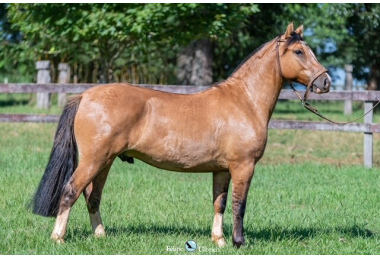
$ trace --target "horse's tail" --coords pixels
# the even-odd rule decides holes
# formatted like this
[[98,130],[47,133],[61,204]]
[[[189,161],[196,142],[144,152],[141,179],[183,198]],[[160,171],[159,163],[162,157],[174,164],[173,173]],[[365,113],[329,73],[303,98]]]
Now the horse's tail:
[[71,99],[66,105],[59,120],[58,126],[55,135],[53,147],[51,151],[50,158],[37,190],[31,202],[30,206],[35,214],[50,217],[55,217],[58,213],[61,196],[65,185],[72,175],[78,164],[78,151],[74,134],[74,121],[82,96],[80,95]]

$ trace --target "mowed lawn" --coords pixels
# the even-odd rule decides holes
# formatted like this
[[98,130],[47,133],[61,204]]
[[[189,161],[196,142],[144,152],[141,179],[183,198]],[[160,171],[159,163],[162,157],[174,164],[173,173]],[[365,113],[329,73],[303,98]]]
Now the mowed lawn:
[[[245,218],[246,247],[239,249],[232,248],[232,225],[231,194],[229,194],[228,205],[225,216],[225,233],[228,245],[221,249],[214,246],[210,235],[213,216],[212,195],[212,173],[179,173],[160,170],[138,161],[133,165],[122,163],[118,158],[114,163],[104,190],[101,207],[104,224],[108,233],[106,238],[98,239],[94,238],[83,197],[73,206],[65,245],[57,245],[49,239],[55,220],[34,215],[26,207],[41,177],[49,155],[56,124],[0,123],[0,254],[173,254],[191,254],[184,251],[185,242],[190,239],[196,241],[201,249],[193,254],[380,254],[380,173],[378,168],[364,169],[361,164],[362,134],[357,134],[298,131],[270,130],[266,154],[257,166],[249,195]],[[375,164],[379,164],[378,148],[375,152]],[[375,143],[380,142],[376,135]]]

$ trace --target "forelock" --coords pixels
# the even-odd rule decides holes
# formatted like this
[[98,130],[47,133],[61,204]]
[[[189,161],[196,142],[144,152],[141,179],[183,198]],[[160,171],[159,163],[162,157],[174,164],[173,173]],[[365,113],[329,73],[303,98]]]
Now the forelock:
[[292,36],[288,38],[285,43],[285,49],[286,49],[290,46],[298,42],[303,42],[303,37],[299,34],[295,33],[297,32],[292,32],[291,35]]

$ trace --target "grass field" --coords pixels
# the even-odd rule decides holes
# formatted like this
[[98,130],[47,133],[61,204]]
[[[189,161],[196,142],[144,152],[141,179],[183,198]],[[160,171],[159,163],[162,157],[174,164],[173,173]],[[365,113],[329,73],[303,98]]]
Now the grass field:
[[[78,254],[190,254],[185,251],[168,251],[168,247],[183,249],[186,241],[190,239],[195,240],[203,249],[192,254],[332,254],[347,255],[380,254],[380,179],[379,170],[380,138],[375,134],[375,169],[362,168],[362,134],[350,133],[316,132],[288,130],[270,130],[266,153],[256,169],[248,199],[245,221],[246,246],[238,250],[232,247],[232,216],[230,195],[225,216],[225,233],[228,245],[221,249],[214,246],[210,237],[213,214],[212,199],[212,178],[210,173],[202,174],[168,172],[154,168],[138,161],[133,165],[126,164],[117,159],[112,168],[104,192],[101,206],[107,237],[99,240],[93,237],[87,211],[82,196],[73,208],[68,228],[66,243],[59,246],[49,240],[55,219],[33,215],[26,207],[41,177],[49,155],[56,124],[31,124],[1,123],[0,128],[0,254],[6,255],[23,254]],[[287,104],[278,104],[276,117],[288,117],[286,113],[281,114],[281,110],[287,110]],[[300,117],[308,117],[300,112]],[[23,108],[17,108],[21,113]]]

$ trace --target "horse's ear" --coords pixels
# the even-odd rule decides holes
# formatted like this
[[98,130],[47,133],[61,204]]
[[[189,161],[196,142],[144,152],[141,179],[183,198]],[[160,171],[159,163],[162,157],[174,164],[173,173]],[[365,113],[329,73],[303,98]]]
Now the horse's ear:
[[294,32],[294,25],[292,21],[288,26],[284,35],[285,39],[287,39],[291,37],[291,33]]
[[300,26],[294,31],[302,37],[303,37],[303,29],[304,31],[303,25]]

